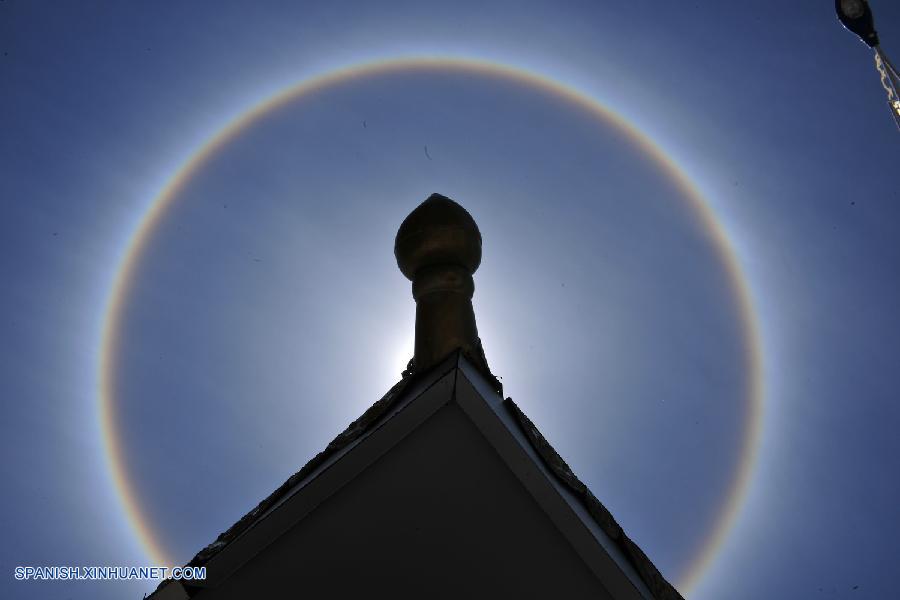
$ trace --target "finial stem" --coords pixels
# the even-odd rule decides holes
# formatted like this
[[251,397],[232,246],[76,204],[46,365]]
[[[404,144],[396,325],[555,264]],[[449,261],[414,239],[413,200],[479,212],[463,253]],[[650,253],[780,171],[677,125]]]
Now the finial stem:
[[413,297],[416,301],[415,357],[416,370],[426,369],[439,362],[454,350],[459,349],[477,356],[480,352],[480,341],[478,337],[472,301],[474,290],[474,279],[464,268],[452,265],[439,265],[424,268],[417,272],[412,284]]

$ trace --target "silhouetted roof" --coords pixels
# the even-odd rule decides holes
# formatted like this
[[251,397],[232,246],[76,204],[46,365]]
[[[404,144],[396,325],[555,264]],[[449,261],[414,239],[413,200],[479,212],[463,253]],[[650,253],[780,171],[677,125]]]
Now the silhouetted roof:
[[[511,422],[515,424],[544,464],[557,480],[577,498],[600,529],[612,541],[646,586],[656,600],[683,600],[682,596],[663,576],[641,549],[626,534],[608,510],[578,478],[532,422],[509,397],[501,403],[513,418]],[[403,378],[315,456],[271,494],[224,532],[213,542],[198,552],[187,565],[192,566],[204,566],[231,543],[293,494],[317,470],[343,449],[363,436],[405,397],[404,393],[420,380],[434,376],[434,371],[441,370],[442,374],[447,370],[446,361],[434,369],[423,374],[404,373]],[[476,368],[490,387],[500,387],[494,375],[488,376]],[[160,583],[157,593],[170,581]],[[191,594],[189,584],[184,587]]]

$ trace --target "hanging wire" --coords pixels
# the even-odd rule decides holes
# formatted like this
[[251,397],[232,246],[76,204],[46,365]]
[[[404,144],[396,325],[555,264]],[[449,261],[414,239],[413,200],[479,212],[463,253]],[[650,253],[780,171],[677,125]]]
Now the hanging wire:
[[887,94],[887,100],[895,123],[900,131],[900,90],[900,75],[879,46],[875,46],[875,64],[881,78],[881,82]]

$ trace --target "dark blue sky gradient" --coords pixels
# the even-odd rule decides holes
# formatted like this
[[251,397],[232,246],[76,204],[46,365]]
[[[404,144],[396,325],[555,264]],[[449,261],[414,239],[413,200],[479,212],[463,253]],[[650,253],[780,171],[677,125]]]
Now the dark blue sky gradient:
[[[243,112],[290,85],[336,67],[392,56],[457,56],[514,65],[583,90],[652,137],[702,190],[731,240],[752,292],[762,335],[767,394],[760,457],[744,510],[692,598],[891,598],[900,546],[897,420],[900,195],[895,187],[899,140],[868,50],[837,24],[831,2],[794,2],[772,7],[667,3],[341,3],[53,3],[6,0],[0,4],[0,267],[3,274],[0,391],[3,403],[2,597],[138,598],[154,584],[15,582],[15,565],[148,564],[105,468],[97,411],[97,364],[104,307],[127,241],[155,196],[201,144]],[[300,467],[395,381],[410,349],[415,304],[391,254],[394,232],[405,215],[432,191],[451,195],[471,211],[485,236],[484,261],[476,276],[475,311],[491,367],[563,456],[672,581],[680,581],[705,539],[736,464],[746,381],[737,311],[720,258],[671,180],[614,127],[548,92],[477,74],[422,72],[362,78],[323,90],[273,112],[213,157],[190,181],[153,236],[127,304],[115,379],[126,460],[148,519],[174,560],[185,561]],[[900,5],[872,2],[885,51],[900,57]]]

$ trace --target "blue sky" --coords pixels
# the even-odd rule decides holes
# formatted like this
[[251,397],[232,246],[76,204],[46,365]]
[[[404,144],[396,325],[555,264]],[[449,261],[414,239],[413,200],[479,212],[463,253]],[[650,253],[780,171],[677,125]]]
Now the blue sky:
[[[831,2],[791,2],[768,14],[753,5],[645,2],[358,3],[58,3],[6,0],[0,4],[0,220],[2,437],[4,493],[0,593],[5,597],[138,598],[154,584],[16,582],[15,565],[152,564],[129,521],[107,465],[97,407],[100,338],[107,301],[128,242],[154,198],[206,141],[252,107],[296,83],[347,65],[399,57],[456,57],[513,66],[577,90],[615,112],[659,146],[699,189],[728,238],[752,298],[763,353],[765,408],[757,460],[740,513],[688,598],[885,598],[895,589],[891,575],[900,557],[898,404],[898,195],[895,184],[900,136],[890,117],[869,49],[838,25]],[[405,215],[433,191],[449,195],[471,210],[484,236],[484,261],[476,276],[475,310],[488,358],[509,393],[670,579],[681,583],[705,543],[739,459],[747,380],[741,317],[719,253],[672,178],[618,129],[558,94],[500,77],[436,70],[396,72],[341,82],[273,111],[215,154],[187,183],[149,241],[124,308],[114,386],[123,456],[146,521],[173,561],[184,562],[302,465],[394,382],[410,352],[414,310],[408,284],[392,261],[393,235]],[[887,54],[900,55],[900,5],[873,2],[876,23]]]

